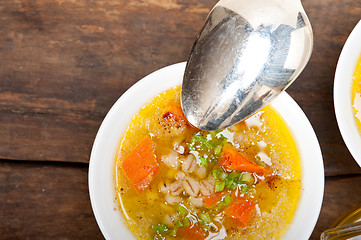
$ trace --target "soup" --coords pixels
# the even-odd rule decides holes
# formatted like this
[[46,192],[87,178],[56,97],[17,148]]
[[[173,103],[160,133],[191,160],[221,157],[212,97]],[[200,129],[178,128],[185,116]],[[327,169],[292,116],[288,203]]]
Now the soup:
[[356,65],[355,70],[353,76],[352,93],[352,97],[353,113],[355,117],[355,120],[357,124],[358,128],[361,134],[361,55]]
[[180,86],[160,94],[138,112],[129,124],[120,142],[119,150],[115,166],[115,185],[120,209],[129,228],[138,239],[278,239],[287,231],[297,206],[301,190],[301,169],[299,155],[294,141],[286,125],[274,109],[268,106],[246,120],[229,128],[219,131],[202,131],[191,126],[187,121],[180,107]]

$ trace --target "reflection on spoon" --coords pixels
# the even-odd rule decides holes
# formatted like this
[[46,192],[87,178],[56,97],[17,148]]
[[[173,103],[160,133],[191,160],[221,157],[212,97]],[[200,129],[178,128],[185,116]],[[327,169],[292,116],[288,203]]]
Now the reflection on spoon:
[[243,120],[251,115],[267,104],[272,99],[291,84],[304,68],[311,54],[313,42],[312,30],[310,24],[299,0],[294,1],[276,0],[255,0],[251,2],[246,0],[221,0],[210,13],[202,30],[196,40],[187,63],[183,81],[181,98],[183,111],[190,123],[199,128],[206,130],[217,130],[225,128]]

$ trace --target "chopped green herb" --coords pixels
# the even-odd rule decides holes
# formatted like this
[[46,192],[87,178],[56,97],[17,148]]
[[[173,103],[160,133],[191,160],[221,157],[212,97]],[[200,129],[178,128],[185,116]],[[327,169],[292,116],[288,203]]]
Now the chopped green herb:
[[229,205],[232,201],[231,197],[228,193],[224,198],[223,200],[226,206]]
[[183,223],[182,220],[178,220],[176,223],[178,227],[183,227]]
[[200,220],[201,220],[206,223],[210,223],[211,221],[211,219],[208,213],[201,213],[199,216]]
[[205,224],[204,226],[203,224],[203,228],[205,231],[209,231],[211,228],[210,224]]
[[233,179],[226,181],[226,188],[231,188],[234,184],[232,183],[234,183]]
[[201,166],[208,166],[208,162],[206,158],[202,156],[201,158],[200,156]]
[[195,151],[195,147],[191,144],[188,144],[188,147],[191,151]]
[[189,227],[190,225],[190,220],[187,218],[186,217],[183,221],[184,228],[185,227]]
[[220,156],[223,146],[227,141],[227,139],[223,135],[219,136],[216,134],[220,131],[214,131],[206,137],[202,135],[202,132],[198,132],[192,136],[191,140],[190,141],[187,145],[191,151],[197,151],[199,157],[197,157],[198,163],[201,166],[208,166],[217,162]]
[[197,141],[203,143],[207,141],[207,139],[201,135],[199,134],[201,133],[198,133],[194,135],[192,141],[196,142]]
[[179,228],[174,228],[169,231],[169,235],[175,237]]
[[212,176],[217,179],[218,179],[219,170],[215,169],[213,169],[212,172]]
[[214,152],[217,156],[218,155],[221,153],[223,146],[221,145],[217,145],[214,150]]
[[209,133],[211,137],[212,138],[216,137],[216,135],[221,131],[219,130],[217,131],[209,131]]
[[215,192],[219,192],[224,190],[225,184],[225,182],[217,181],[215,185]]
[[242,175],[240,173],[236,171],[232,171],[227,177],[227,179],[232,179],[233,180],[240,177]]
[[218,157],[216,157],[213,155],[212,155],[208,158],[208,162],[212,164],[213,164],[218,161]]
[[212,142],[211,141],[207,141],[203,143],[204,148],[210,149],[213,148]]
[[240,190],[242,193],[246,193],[250,190],[249,189],[248,185],[244,184],[242,185],[241,186]]
[[243,172],[240,178],[240,181],[243,183],[247,183],[245,184],[251,185],[253,184],[255,179],[254,178],[252,174],[248,172]]
[[218,179],[221,180],[225,180],[227,176],[228,176],[226,172],[223,171],[222,170],[218,176]]
[[188,210],[181,204],[178,204],[176,207],[177,210],[179,214],[183,217],[188,214]]
[[241,174],[238,172],[234,171],[229,174],[228,175],[225,179],[226,184],[226,188],[230,189],[234,189],[233,190],[237,187],[238,183],[237,185],[237,180],[238,180]]
[[224,201],[221,201],[217,203],[215,210],[217,212],[221,211],[226,205],[225,205]]
[[228,174],[221,169],[213,169],[212,172],[212,176],[218,180],[225,180],[227,178]]
[[152,227],[154,230],[159,232],[166,233],[170,230],[169,229],[164,223],[160,223],[158,224],[154,224]]
[[233,190],[234,190],[238,187],[238,183],[234,182],[233,182],[231,186],[229,188]]

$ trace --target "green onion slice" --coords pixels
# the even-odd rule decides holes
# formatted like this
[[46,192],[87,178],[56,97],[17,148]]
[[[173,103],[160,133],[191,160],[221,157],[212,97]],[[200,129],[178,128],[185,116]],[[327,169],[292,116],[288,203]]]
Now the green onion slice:
[[225,182],[217,181],[215,185],[215,192],[219,192],[224,190],[225,184]]
[[201,213],[199,216],[200,220],[201,220],[206,223],[210,223],[211,221],[211,219],[208,213]]
[[188,210],[186,209],[184,205],[180,204],[179,203],[176,207],[176,209],[181,216],[183,217],[188,214]]
[[231,197],[228,193],[224,198],[223,200],[226,206],[229,205],[232,201]]
[[186,217],[183,221],[183,226],[185,227],[189,227],[190,225],[190,220],[187,218]]
[[164,223],[160,223],[158,224],[154,224],[152,227],[154,230],[160,232],[165,233],[169,231],[169,229]]

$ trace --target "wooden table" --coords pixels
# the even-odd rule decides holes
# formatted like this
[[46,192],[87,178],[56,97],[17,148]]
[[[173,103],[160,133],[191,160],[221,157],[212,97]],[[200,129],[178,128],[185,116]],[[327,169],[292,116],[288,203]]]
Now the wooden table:
[[[0,4],[0,202],[0,239],[103,239],[92,212],[88,192],[87,180],[89,157],[94,138],[103,118],[114,102],[132,85],[149,73],[167,65],[187,60],[193,42],[207,14],[217,0],[93,0],[2,0]],[[351,207],[361,203],[361,171],[346,148],[338,129],[333,108],[333,78],[339,54],[348,35],[361,17],[361,0],[302,0],[313,27],[314,33],[314,50],[309,64],[288,92],[301,106],[315,129],[323,152],[326,179],[324,201],[320,216],[311,239],[319,239],[320,234],[339,216]]]

